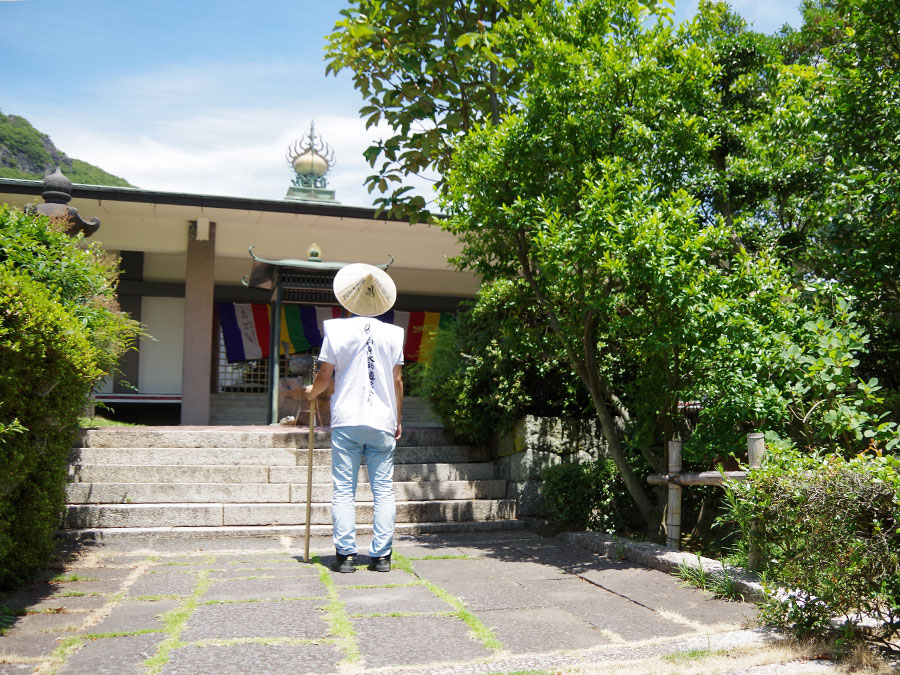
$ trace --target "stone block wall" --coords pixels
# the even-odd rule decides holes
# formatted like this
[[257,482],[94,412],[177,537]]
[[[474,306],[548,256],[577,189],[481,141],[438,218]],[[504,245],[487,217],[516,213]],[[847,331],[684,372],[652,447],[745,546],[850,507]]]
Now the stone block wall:
[[563,463],[576,463],[590,461],[608,454],[597,420],[580,420],[526,416],[518,422],[511,433],[495,441],[493,447],[498,477],[507,481],[507,498],[517,499],[517,514],[521,517],[536,517],[546,515],[541,495],[542,472],[546,467]]

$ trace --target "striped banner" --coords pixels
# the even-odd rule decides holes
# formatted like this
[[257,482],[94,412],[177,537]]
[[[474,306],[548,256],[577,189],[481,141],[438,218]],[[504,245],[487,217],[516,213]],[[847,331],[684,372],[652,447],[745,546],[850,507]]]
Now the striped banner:
[[267,305],[243,303],[218,303],[218,309],[226,350],[226,355],[228,362],[234,362],[268,358],[269,352],[269,317]]
[[[265,304],[253,303],[217,303],[225,345],[226,357],[229,363],[265,358],[269,357],[270,322],[271,307]],[[315,307],[283,304],[279,340],[281,354],[302,353],[321,347],[324,337],[323,322],[328,319],[348,317],[349,313],[339,307]],[[406,312],[392,310],[376,318],[382,321],[402,327],[405,334],[404,359],[408,362],[431,362],[439,332],[448,327],[455,317],[450,313],[420,311]]]

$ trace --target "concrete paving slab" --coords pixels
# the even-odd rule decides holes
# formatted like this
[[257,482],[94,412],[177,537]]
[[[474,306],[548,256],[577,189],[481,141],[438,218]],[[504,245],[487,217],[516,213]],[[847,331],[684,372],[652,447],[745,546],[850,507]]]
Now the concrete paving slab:
[[88,615],[81,613],[38,613],[29,614],[19,617],[6,634],[12,636],[45,632],[71,632],[79,630]]
[[86,612],[98,609],[104,606],[108,601],[105,596],[84,595],[86,596],[52,596],[27,606],[27,610],[38,612],[62,608],[69,613]]
[[324,675],[338,672],[338,663],[343,656],[336,646],[325,644],[289,645],[239,644],[228,646],[188,646],[173,651],[169,662],[161,671],[163,675],[196,675],[200,673],[215,673],[219,675],[294,675],[307,674]]
[[[419,582],[418,578],[394,566],[390,572],[382,573],[368,570],[364,567],[351,574],[331,572],[333,584],[338,587],[353,585],[362,585],[381,586],[389,584],[413,584]],[[364,557],[359,563],[368,565],[368,558]]]
[[69,636],[65,634],[53,633],[17,632],[0,637],[0,658],[12,656],[22,658],[38,658],[46,656],[59,646],[59,641]]
[[31,673],[37,664],[34,663],[0,663],[0,675],[15,675],[27,673]]
[[142,675],[146,670],[141,664],[156,653],[157,646],[166,636],[161,633],[104,638],[90,641],[67,659],[65,664],[57,671],[58,675]]
[[452,557],[456,558],[465,557],[465,554],[458,547],[450,546],[417,546],[409,544],[399,544],[395,543],[394,550],[406,557],[411,559],[431,557]]
[[277,600],[285,598],[302,598],[325,597],[328,593],[318,577],[304,576],[305,577],[239,579],[235,580],[215,581],[201,598],[202,602],[219,601],[262,600],[268,599]]
[[109,566],[108,564],[100,565],[93,565],[85,566],[83,562],[79,562],[71,566],[67,566],[67,570],[64,576],[73,575],[87,579],[102,581],[122,581],[131,574],[134,569],[134,565],[118,567]]
[[567,611],[554,607],[543,607],[523,611],[516,609],[508,609],[481,611],[476,613],[479,619],[496,634],[505,649],[515,654],[577,649],[585,649],[611,643],[609,639],[593,626]]
[[181,636],[184,642],[211,639],[247,638],[285,638],[322,639],[328,635],[329,627],[325,620],[325,614],[318,608],[325,603],[321,600],[288,600],[284,601],[271,601],[201,605],[192,613]]
[[628,562],[621,562],[604,569],[587,570],[579,575],[595,584],[654,610],[671,612],[703,625],[732,624],[738,627],[745,627],[749,619],[756,614],[755,606],[748,603],[722,601],[713,599],[712,594],[687,586],[678,578]]
[[23,609],[36,604],[54,595],[57,591],[55,585],[47,583],[36,583],[6,593],[0,597],[0,607],[6,607],[14,610],[19,609]]
[[608,631],[623,641],[629,642],[642,640],[652,637],[676,636],[694,632],[691,627],[668,620],[649,609],[636,604],[622,597],[599,588],[582,579],[570,578],[555,580],[536,580],[524,582],[528,589],[544,600],[581,618],[598,629]]
[[470,637],[468,626],[457,618],[428,616],[416,617],[355,618],[351,620],[357,633],[357,642],[366,667],[417,665],[450,661],[467,661],[490,656],[491,652],[480,643]]
[[[58,582],[53,582],[54,594],[70,593],[70,592],[87,594],[91,593],[108,594],[118,593],[122,587],[122,580],[107,580],[89,581]],[[84,572],[79,573],[84,575]]]
[[634,603],[627,599],[598,587],[580,578],[549,581],[538,580],[525,582],[528,588],[557,607],[567,610],[599,629],[609,631],[627,643],[649,638],[683,635],[694,632],[692,627],[669,620],[650,609]]
[[284,578],[307,577],[318,577],[317,571],[313,569],[305,568],[298,566],[295,561],[294,566],[266,567],[244,567],[234,566],[224,569],[220,568],[210,571],[209,578],[218,580],[222,580],[251,577],[271,577]]
[[[351,616],[364,662],[360,667],[422,673],[479,673],[562,666],[566,658],[574,658],[573,665],[592,662],[594,653],[613,651],[617,642],[640,653],[650,639],[670,647],[700,633],[714,637],[728,626],[718,618],[732,616],[726,603],[706,599],[702,594],[661,573],[595,556],[557,539],[545,540],[526,531],[397,535],[395,550],[411,558],[469,551],[472,559],[413,560],[413,567],[426,579],[462,600],[487,625],[494,625],[508,653],[493,654],[471,636],[465,623],[454,617],[431,614],[452,609],[430,593],[418,577],[396,568],[386,575],[362,569],[351,575],[330,573],[348,614],[380,614],[392,612],[428,612],[409,617]],[[12,597],[49,609],[68,599],[49,597],[56,590],[78,590],[106,582],[118,589],[142,560],[148,565],[116,609],[101,622],[86,628],[91,633],[160,628],[159,614],[184,600],[136,601],[135,595],[188,595],[194,592],[201,569],[212,577],[211,586],[189,618],[182,640],[235,639],[244,643],[214,648],[202,643],[174,650],[169,672],[271,673],[286,658],[291,672],[334,673],[342,654],[328,639],[324,610],[326,590],[319,580],[320,567],[303,562],[303,537],[292,536],[271,534],[256,539],[245,535],[211,538],[200,533],[189,540],[155,536],[131,540],[112,539],[86,542],[84,551],[92,554],[70,562],[69,571],[101,581],[35,585],[0,600],[8,605]],[[92,623],[92,613],[103,606],[107,597],[69,598],[81,613],[23,616],[8,636],[0,637],[0,655],[6,645],[33,645],[25,658],[46,658],[60,639],[80,632],[60,630],[76,616],[82,625]],[[685,605],[680,592],[696,604],[696,619],[664,606],[644,606],[642,598],[665,596],[668,603]],[[330,536],[313,536],[310,549],[325,566],[334,560]],[[316,645],[250,644],[254,638],[286,638],[318,641]],[[359,564],[365,566],[370,535],[359,536]],[[114,638],[105,638],[86,645],[70,658],[87,659],[89,649]],[[63,672],[93,675],[103,670],[88,666]],[[110,663],[116,663],[116,650],[104,648]],[[587,579],[615,587],[607,591]],[[574,650],[560,655],[554,649]]]
[[241,553],[239,554],[219,554],[215,556],[215,564],[220,565],[241,566],[258,564],[275,565],[286,565],[297,564],[290,551],[285,551],[281,553],[267,552],[256,554]]
[[160,562],[148,567],[148,573],[168,573],[195,574],[202,571],[211,569],[215,564],[211,559],[203,562],[191,563]]
[[202,552],[198,552],[192,555],[167,555],[159,558],[155,564],[158,567],[175,566],[186,566],[197,565],[201,565],[212,564],[217,560],[217,556],[210,553]]
[[513,540],[505,543],[505,546],[527,555],[537,555],[548,550],[563,549],[573,549],[572,545],[562,539],[554,538],[548,538],[546,539],[533,539]]
[[550,607],[551,603],[537,595],[531,590],[517,582],[502,579],[475,580],[460,578],[441,581],[440,587],[457,597],[471,610],[522,609],[540,607]]
[[150,557],[149,555],[133,554],[114,554],[104,558],[104,564],[115,566],[121,565],[130,566],[146,560]]
[[172,595],[183,596],[192,594],[197,584],[197,575],[188,571],[179,571],[179,568],[162,568],[168,571],[148,571],[141,576],[128,588],[127,595],[133,598],[140,596]]
[[508,560],[480,559],[450,560],[426,560],[412,561],[413,570],[421,577],[437,583],[462,577],[473,580],[500,579],[550,579],[563,577],[567,574],[553,565],[545,565],[525,559]]
[[517,552],[528,556],[535,561],[543,564],[552,565],[573,574],[578,574],[590,570],[600,570],[619,567],[619,563],[582,548],[578,547],[541,547],[533,546],[530,550],[524,551],[517,547],[510,547]]
[[368,588],[350,588],[344,587],[339,590],[339,596],[345,605],[345,612],[349,614],[369,614],[399,612],[448,612],[455,611],[453,607],[437,597],[424,586],[410,586],[406,587]]
[[179,606],[182,602],[172,599],[162,599],[155,601],[145,601],[125,599],[117,604],[103,620],[89,628],[89,632],[93,634],[127,632],[142,630],[163,630],[161,616]]

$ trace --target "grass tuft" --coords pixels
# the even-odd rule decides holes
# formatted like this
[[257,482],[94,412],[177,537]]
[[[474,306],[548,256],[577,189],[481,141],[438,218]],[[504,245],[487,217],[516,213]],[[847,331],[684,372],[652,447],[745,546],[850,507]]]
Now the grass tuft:
[[50,583],[80,582],[96,581],[100,581],[100,579],[95,577],[84,576],[74,573],[63,574],[57,575],[50,579]]
[[339,599],[339,594],[332,578],[331,573],[326,566],[322,564],[318,556],[312,555],[312,562],[318,570],[320,582],[325,586],[329,601],[324,607],[330,632],[336,639],[338,645],[344,653],[343,662],[350,664],[361,660],[361,654],[356,639],[356,635],[351,622],[345,610],[345,604]]
[[188,619],[199,604],[199,599],[208,589],[211,582],[206,571],[200,571],[198,575],[197,583],[192,594],[178,607],[162,615],[163,629],[167,636],[158,646],[156,654],[144,662],[148,675],[158,675],[162,669],[170,659],[172,650],[184,645],[180,638]]
[[690,585],[711,592],[717,598],[734,601],[744,601],[744,595],[739,588],[737,581],[730,573],[727,566],[723,563],[721,571],[707,572],[702,565],[701,556],[697,553],[697,566],[691,565],[684,562],[679,563],[679,568],[675,575]]

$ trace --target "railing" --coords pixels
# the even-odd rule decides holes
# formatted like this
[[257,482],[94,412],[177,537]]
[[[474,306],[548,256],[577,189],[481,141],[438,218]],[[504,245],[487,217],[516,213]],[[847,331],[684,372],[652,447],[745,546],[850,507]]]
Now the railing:
[[[651,474],[646,478],[650,485],[668,485],[668,497],[666,526],[668,550],[680,551],[681,527],[681,487],[693,485],[720,485],[730,480],[742,481],[747,479],[747,471],[711,471],[695,473],[682,472],[682,441],[668,441],[669,459],[669,472],[665,474]],[[748,458],[750,468],[760,468],[765,450],[764,434],[760,433],[750,433],[747,437]],[[758,568],[760,555],[755,546],[751,543],[748,564],[749,569],[754,570]]]

